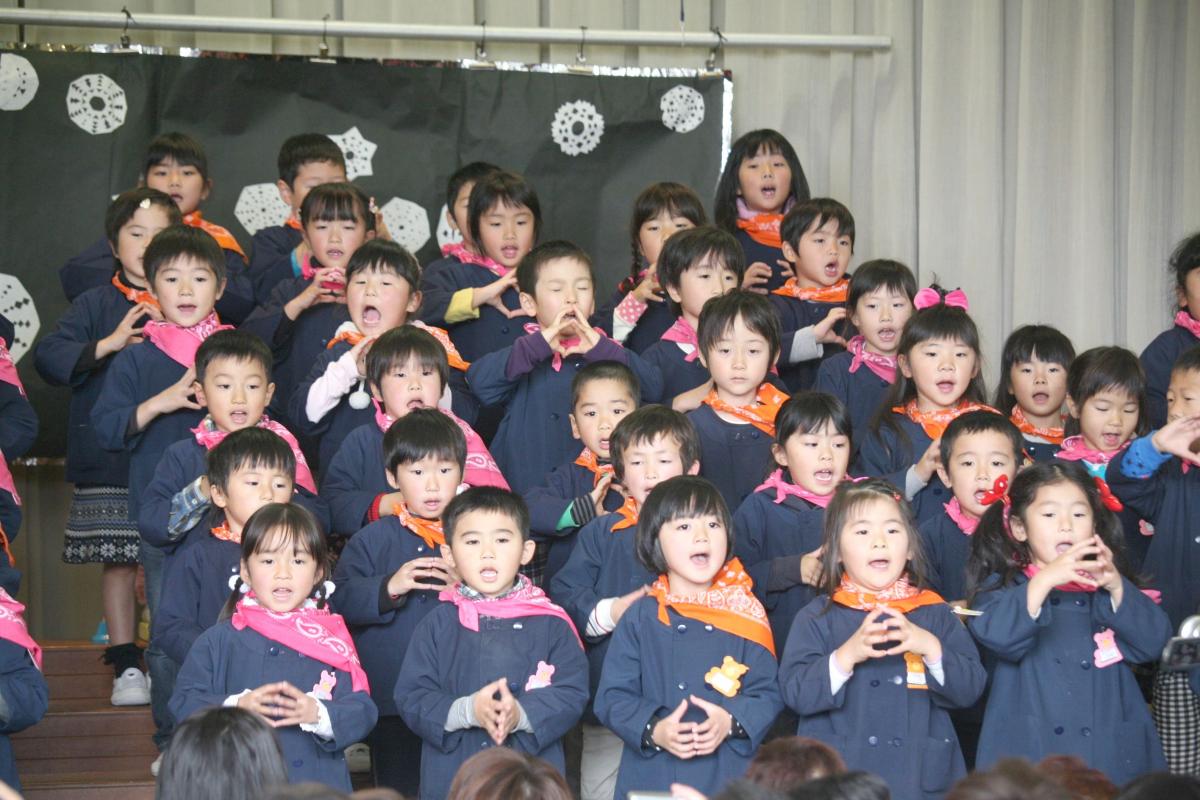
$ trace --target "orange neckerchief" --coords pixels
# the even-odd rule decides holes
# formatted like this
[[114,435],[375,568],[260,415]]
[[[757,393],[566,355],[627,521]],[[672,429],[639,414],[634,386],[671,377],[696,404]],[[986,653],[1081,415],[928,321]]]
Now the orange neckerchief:
[[235,544],[241,544],[242,538],[241,532],[235,533],[231,531],[227,520],[222,522],[219,526],[211,528],[211,532],[213,536],[222,541],[231,542]]
[[658,603],[658,621],[669,626],[668,606],[681,615],[713,626],[719,629],[761,645],[773,655],[775,654],[773,638],[765,609],[752,592],[753,583],[736,556],[724,565],[708,591],[700,598],[671,596],[667,574],[659,575],[648,592]]
[[739,218],[736,222],[738,228],[746,232],[753,241],[766,246],[780,249],[782,245],[780,230],[783,214],[758,214],[748,218]]
[[870,611],[876,608],[885,607],[906,614],[919,607],[946,602],[939,594],[928,589],[920,590],[910,584],[906,576],[902,576],[893,584],[882,592],[872,593],[858,587],[844,574],[840,586],[833,594],[832,600],[842,606],[865,611]]
[[349,343],[352,348],[368,337],[358,331],[354,330],[347,330],[339,333],[332,338],[326,345],[326,349],[331,349],[339,343],[345,341]]
[[639,515],[639,506],[636,500],[631,497],[626,497],[622,505],[614,513],[622,518],[611,527],[613,532],[637,526]]
[[850,280],[843,277],[831,286],[811,287],[800,287],[797,278],[791,277],[780,287],[773,290],[773,294],[794,298],[798,300],[825,303],[845,303],[848,298]]
[[227,229],[219,225],[204,220],[200,211],[196,210],[182,217],[184,224],[202,229],[213,237],[223,249],[235,252],[245,260],[246,255],[236,240]]
[[935,440],[940,439],[949,423],[961,415],[972,411],[981,410],[999,414],[996,410],[985,404],[963,401],[953,408],[923,412],[919,410],[916,397],[905,405],[893,407],[892,411],[906,416],[912,421],[921,425],[924,431],[930,438]]
[[751,406],[734,406],[720,399],[716,389],[712,389],[702,402],[717,411],[731,415],[748,422],[756,428],[772,437],[775,437],[775,419],[782,405],[789,399],[788,395],[780,391],[770,384],[763,382],[756,392],[755,404]]
[[303,227],[297,218],[293,216],[289,216],[289,218],[285,221],[284,225],[295,230],[299,231],[303,231]]
[[1035,427],[1025,416],[1019,405],[1015,405],[1010,416],[1010,420],[1022,433],[1037,437],[1053,444],[1061,445],[1065,437],[1064,427],[1056,427],[1045,429]]
[[15,558],[12,552],[9,539],[1,524],[0,526],[0,550],[7,556],[10,566],[15,567],[16,565]]
[[614,467],[610,464],[601,464],[596,455],[590,449],[585,447],[578,457],[573,463],[587,469],[593,473],[594,477],[593,486],[596,486],[605,475],[614,474]]
[[411,514],[403,503],[392,504],[392,511],[402,525],[421,538],[431,549],[446,543],[442,525],[440,520],[429,520]]
[[149,291],[128,286],[121,280],[121,274],[119,270],[113,273],[111,283],[128,301],[135,304],[142,303],[155,308],[160,307],[158,302]]
[[408,323],[429,333],[440,343],[446,352],[449,366],[464,373],[471,364],[463,359],[445,330],[439,327],[431,326],[417,320],[414,320]]

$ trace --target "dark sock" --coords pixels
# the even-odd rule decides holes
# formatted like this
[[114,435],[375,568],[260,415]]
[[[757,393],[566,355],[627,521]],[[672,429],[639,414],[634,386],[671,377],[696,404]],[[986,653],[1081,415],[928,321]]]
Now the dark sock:
[[124,671],[130,668],[141,668],[141,661],[142,649],[133,643],[125,644],[107,647],[104,653],[103,662],[113,666],[115,677],[119,677]]

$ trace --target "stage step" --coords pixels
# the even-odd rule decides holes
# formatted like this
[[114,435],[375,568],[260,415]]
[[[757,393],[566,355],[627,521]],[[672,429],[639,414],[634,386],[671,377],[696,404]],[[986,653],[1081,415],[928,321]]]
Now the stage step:
[[97,773],[93,772],[22,776],[23,795],[26,800],[153,800],[155,796],[155,784],[147,769],[143,769]]

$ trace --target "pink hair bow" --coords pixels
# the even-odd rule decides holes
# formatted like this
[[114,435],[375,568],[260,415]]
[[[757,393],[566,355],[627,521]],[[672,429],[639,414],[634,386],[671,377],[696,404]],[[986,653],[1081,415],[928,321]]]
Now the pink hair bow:
[[964,292],[959,288],[942,295],[938,290],[931,287],[927,287],[918,291],[913,300],[914,308],[923,309],[940,304],[961,308],[965,311],[969,310],[968,300]]

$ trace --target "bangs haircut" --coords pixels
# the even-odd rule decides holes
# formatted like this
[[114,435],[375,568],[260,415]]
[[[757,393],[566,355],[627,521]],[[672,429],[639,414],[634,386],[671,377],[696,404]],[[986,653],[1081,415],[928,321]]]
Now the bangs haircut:
[[594,286],[595,278],[591,259],[583,249],[573,243],[562,240],[553,240],[536,246],[522,258],[517,268],[517,285],[520,292],[534,297],[541,268],[551,261],[562,259],[570,259],[578,261],[586,265],[589,274]]
[[448,179],[446,191],[446,202],[447,208],[453,210],[457,197],[463,186],[469,183],[473,184],[494,173],[502,172],[501,168],[491,163],[480,161],[475,161],[458,168]]
[[211,485],[227,491],[231,479],[237,472],[250,468],[276,469],[290,477],[295,483],[296,459],[289,445],[275,433],[258,427],[250,427],[229,434],[208,452],[206,474]]
[[571,384],[571,402],[572,414],[577,407],[583,390],[591,382],[607,380],[619,383],[630,395],[634,408],[638,406],[640,395],[640,383],[636,375],[627,365],[614,361],[598,361],[587,364],[574,375]]
[[1191,371],[1200,372],[1200,345],[1195,345],[1182,352],[1175,362],[1171,371],[1171,376]]
[[882,288],[888,291],[903,294],[911,303],[917,291],[916,279],[909,267],[900,262],[886,259],[875,259],[862,263],[851,275],[847,304],[848,310],[853,313],[859,300],[863,297],[871,294]]
[[[1168,268],[1172,275],[1175,285],[1175,294],[1179,295],[1185,290],[1187,277],[1192,270],[1200,268],[1200,230],[1181,241],[1169,257]],[[1173,300],[1178,300],[1177,296]]]
[[143,179],[147,176],[150,170],[168,160],[172,160],[179,166],[194,167],[206,182],[209,178],[207,157],[203,147],[195,138],[180,132],[167,132],[157,136],[148,145],[142,172]]
[[205,339],[197,350],[195,360],[195,373],[196,381],[203,383],[208,372],[214,362],[220,359],[230,359],[235,361],[256,363],[262,367],[267,381],[271,380],[273,358],[271,350],[259,336],[235,329],[218,331]]
[[438,373],[443,391],[449,380],[448,356],[442,344],[429,332],[413,325],[404,325],[389,330],[376,339],[368,351],[366,362],[366,374],[369,386],[382,393],[382,381],[392,371],[402,367],[413,359],[422,370],[432,370]]
[[346,167],[344,155],[341,149],[329,136],[318,133],[303,133],[289,137],[280,148],[277,161],[279,179],[285,182],[289,188],[293,187],[300,169],[309,163],[330,163],[340,167],[345,171]]
[[822,197],[799,202],[788,211],[782,221],[780,229],[781,239],[794,249],[798,249],[801,236],[811,230],[818,230],[831,220],[838,224],[838,236],[848,236],[851,241],[851,253],[855,242],[855,222],[850,210],[842,203],[832,198]]
[[442,520],[444,536],[448,545],[452,542],[462,517],[468,513],[479,512],[496,514],[506,516],[512,521],[523,542],[529,540],[530,515],[523,498],[510,491],[496,487],[486,486],[479,486],[470,488],[455,497],[443,511]]
[[152,287],[157,273],[168,265],[179,259],[189,258],[199,262],[210,270],[219,285],[226,281],[226,266],[224,254],[221,247],[211,235],[201,229],[181,224],[169,227],[158,233],[151,241],[143,254],[143,268],[148,284]]
[[[1146,376],[1138,357],[1127,349],[1115,346],[1103,346],[1090,349],[1076,357],[1072,363],[1067,376],[1067,394],[1079,409],[1087,400],[1104,391],[1125,392],[1137,403],[1139,410],[1138,422],[1134,432],[1134,436],[1144,436],[1150,429],[1147,407]],[[1065,427],[1065,432],[1068,436],[1080,434],[1078,417],[1069,415]]]
[[781,329],[778,315],[765,296],[744,289],[735,289],[723,295],[712,298],[705,302],[700,315],[697,334],[699,350],[706,357],[732,329],[736,320],[740,318],[747,329],[763,338],[767,343],[770,353],[769,365],[775,365],[780,355],[781,343]]
[[349,183],[328,183],[313,187],[306,196],[300,208],[300,222],[305,229],[310,223],[318,221],[330,222],[343,221],[362,222],[368,232],[375,231],[375,215],[370,212],[370,201],[366,194],[359,188]]
[[963,414],[952,421],[947,427],[939,443],[939,451],[942,462],[948,469],[954,443],[962,436],[987,432],[995,432],[1007,438],[1016,466],[1020,467],[1023,459],[1024,441],[1020,430],[1004,415],[990,411],[977,410]]
[[438,409],[417,408],[393,422],[385,434],[383,444],[384,461],[388,472],[394,475],[402,465],[419,461],[426,458],[434,458],[450,460],[457,464],[461,472],[465,471],[467,446],[464,433],[455,421]]
[[477,180],[471,192],[468,207],[468,220],[472,241],[480,241],[481,220],[483,216],[497,206],[501,205],[511,208],[526,207],[533,216],[534,237],[532,241],[536,242],[540,234],[541,218],[540,206],[537,195],[531,185],[521,176],[512,172],[500,170],[485,175]]
[[630,224],[630,235],[632,254],[630,280],[636,282],[642,269],[648,266],[641,251],[640,236],[642,225],[664,213],[669,214],[672,218],[679,217],[687,219],[695,226],[704,226],[708,222],[702,199],[689,187],[680,183],[667,181],[651,184],[642,190],[636,198]]
[[366,241],[353,252],[346,265],[346,279],[348,283],[359,272],[390,273],[408,282],[411,294],[419,291],[421,270],[417,259],[403,246],[392,241],[376,238]]
[[781,154],[789,165],[791,176],[788,198],[798,203],[810,198],[810,190],[803,169],[793,147],[781,133],[771,129],[758,129],[745,134],[735,141],[726,160],[725,167],[719,180],[714,201],[714,217],[717,226],[732,233],[737,231],[736,223],[738,218],[737,201],[740,189],[738,175],[742,162],[761,154]]
[[[147,187],[138,187],[119,194],[108,207],[105,217],[105,232],[107,241],[113,246],[117,247],[120,231],[135,215],[137,211],[146,205],[160,207],[167,215],[169,225],[182,225],[182,215],[178,207],[170,196],[158,190]],[[118,263],[117,270],[122,269]]]
[[656,485],[651,491],[641,509],[635,536],[635,551],[638,561],[654,575],[666,574],[667,566],[659,538],[662,527],[676,519],[712,516],[721,520],[726,532],[726,561],[734,556],[735,535],[729,510],[718,489],[706,479],[694,476],[683,475],[674,477]]
[[626,450],[638,444],[649,443],[660,437],[673,441],[678,449],[682,466],[685,472],[689,470],[700,460],[700,441],[696,430],[686,415],[667,406],[655,404],[641,407],[621,419],[610,437],[610,456],[616,479],[624,480],[624,455]]
[[776,441],[782,446],[795,434],[813,433],[830,424],[836,433],[852,439],[852,426],[849,411],[839,399],[828,393],[816,391],[801,391],[791,396],[781,407],[776,418]]
[[1075,356],[1074,348],[1069,338],[1054,326],[1035,324],[1020,326],[1011,333],[1005,343],[1001,357],[999,385],[995,397],[994,406],[1007,414],[1017,403],[1013,393],[1010,372],[1015,365],[1036,359],[1043,362],[1057,364],[1069,371]]
[[683,272],[694,268],[704,261],[716,262],[736,274],[740,286],[745,270],[745,257],[741,247],[733,236],[727,232],[711,226],[700,226],[675,233],[665,242],[660,253],[657,269],[660,282],[663,286],[678,289]]
[[293,503],[270,503],[257,510],[247,521],[243,529],[242,540],[242,559],[247,562],[255,553],[276,550],[290,543],[294,553],[306,553],[319,564],[318,581],[328,576],[329,566],[329,553],[325,534],[315,516],[303,506]]

